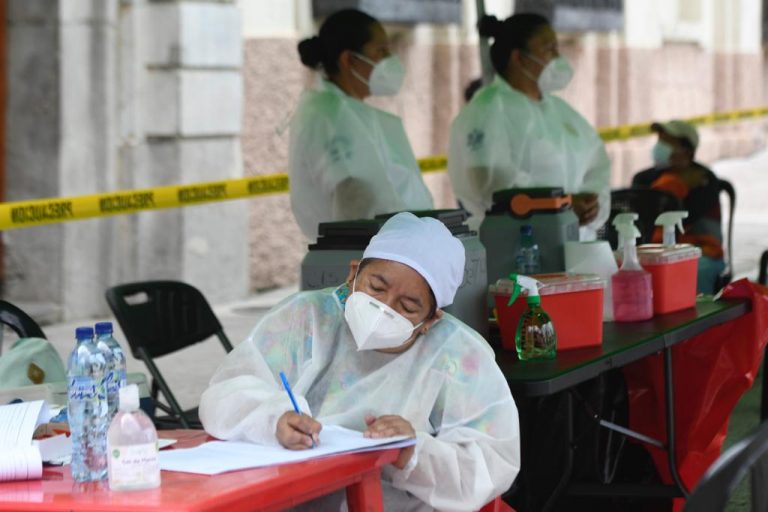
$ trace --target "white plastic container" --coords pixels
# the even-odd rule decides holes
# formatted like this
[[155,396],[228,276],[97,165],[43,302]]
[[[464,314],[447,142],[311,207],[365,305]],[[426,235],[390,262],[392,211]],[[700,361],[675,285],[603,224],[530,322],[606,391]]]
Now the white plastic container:
[[160,485],[160,475],[157,432],[151,420],[139,407],[139,398],[138,387],[132,384],[119,389],[119,409],[110,426],[107,438],[109,486],[111,490],[137,490],[155,488]]

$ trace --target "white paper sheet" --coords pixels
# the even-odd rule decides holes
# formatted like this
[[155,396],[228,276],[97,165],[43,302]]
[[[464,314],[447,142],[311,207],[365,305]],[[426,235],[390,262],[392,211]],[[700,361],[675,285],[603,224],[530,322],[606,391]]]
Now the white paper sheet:
[[42,476],[42,460],[38,446],[33,445],[32,440],[35,429],[39,424],[47,422],[50,418],[50,414],[44,400],[0,406],[0,481],[36,479]]
[[325,425],[320,434],[320,441],[316,448],[304,450],[289,450],[279,446],[266,446],[242,442],[212,441],[190,449],[179,449],[160,452],[160,466],[163,470],[212,475],[230,471],[254,468],[308,460],[341,453],[369,451],[378,449],[410,446],[415,444],[415,439],[402,436],[380,439],[367,439],[359,432],[337,426]]

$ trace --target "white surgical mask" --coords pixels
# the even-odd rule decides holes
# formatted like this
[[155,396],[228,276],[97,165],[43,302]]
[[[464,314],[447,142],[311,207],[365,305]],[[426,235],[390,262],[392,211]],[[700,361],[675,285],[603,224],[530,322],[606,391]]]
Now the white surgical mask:
[[415,329],[422,325],[423,321],[415,326],[406,318],[382,302],[363,292],[353,291],[346,301],[344,316],[359,350],[368,350],[396,348],[402,345],[412,336]]
[[551,60],[546,64],[536,57],[528,53],[527,56],[544,67],[536,82],[541,92],[550,93],[564,89],[570,82],[573,76],[573,69],[567,60],[563,57],[559,56]]
[[396,95],[399,91],[404,80],[405,72],[404,68],[398,56],[390,56],[376,62],[363,55],[358,53],[353,53],[356,57],[371,65],[373,69],[368,80],[365,79],[352,69],[352,74],[359,80],[368,86],[371,94],[377,96],[389,96]]
[[669,166],[670,160],[671,155],[673,151],[673,147],[667,143],[662,141],[657,141],[652,150],[652,156],[655,166],[659,168],[664,168]]

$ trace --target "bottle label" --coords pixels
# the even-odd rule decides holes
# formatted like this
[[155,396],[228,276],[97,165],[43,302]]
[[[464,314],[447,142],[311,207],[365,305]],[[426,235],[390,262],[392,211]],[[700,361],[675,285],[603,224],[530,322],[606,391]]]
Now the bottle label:
[[92,400],[97,397],[97,387],[93,378],[85,376],[70,377],[68,389],[68,399],[71,401]]
[[108,396],[117,394],[121,386],[121,381],[120,372],[117,370],[112,370],[107,372],[104,381],[104,387]]
[[125,446],[115,445],[109,445],[109,480],[111,488],[143,488],[160,486],[160,471],[158,453],[158,443]]

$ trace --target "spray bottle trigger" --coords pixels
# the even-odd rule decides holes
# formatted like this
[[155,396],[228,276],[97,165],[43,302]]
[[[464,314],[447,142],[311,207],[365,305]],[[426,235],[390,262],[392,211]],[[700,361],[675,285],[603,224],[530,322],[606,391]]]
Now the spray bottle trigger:
[[515,302],[518,297],[520,293],[522,288],[518,282],[516,273],[510,273],[509,278],[513,283],[513,290],[507,305],[510,306]]

